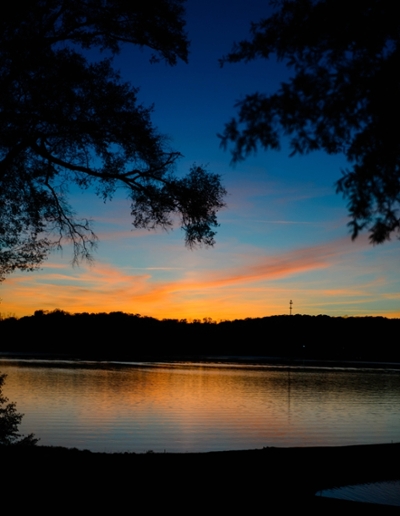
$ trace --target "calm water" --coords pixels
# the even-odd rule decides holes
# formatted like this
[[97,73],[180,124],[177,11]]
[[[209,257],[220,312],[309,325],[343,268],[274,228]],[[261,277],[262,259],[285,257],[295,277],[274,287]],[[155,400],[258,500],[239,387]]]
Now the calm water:
[[384,443],[400,441],[400,370],[360,370],[281,368],[266,366],[203,364],[134,364],[0,360],[0,371],[8,374],[4,394],[17,403],[18,411],[24,413],[22,433],[36,433],[43,445],[59,445],[97,451],[159,451],[178,452],[259,448],[266,446],[298,446]]

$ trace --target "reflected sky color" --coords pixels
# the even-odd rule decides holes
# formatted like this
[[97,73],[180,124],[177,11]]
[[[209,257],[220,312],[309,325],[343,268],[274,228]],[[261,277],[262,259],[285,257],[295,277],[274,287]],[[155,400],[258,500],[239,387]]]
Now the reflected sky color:
[[1,360],[0,370],[8,374],[4,392],[11,400],[17,400],[17,410],[25,414],[21,431],[27,433],[34,432],[43,445],[58,445],[90,449],[94,451],[132,451],[143,452],[148,450],[178,452],[260,448],[264,446],[305,446],[385,443],[399,440],[400,414],[398,401],[400,392],[400,376],[398,371],[334,370],[309,370],[246,366],[232,367],[217,365],[185,364],[126,365],[54,362],[24,362]]
[[316,496],[325,496],[329,498],[336,498],[349,501],[380,504],[400,507],[400,480],[395,481],[389,481],[346,486],[337,488],[329,489],[317,492]]
[[218,135],[235,112],[234,103],[246,94],[256,91],[274,91],[290,72],[282,63],[258,61],[252,63],[220,66],[217,60],[229,51],[233,42],[247,37],[250,23],[269,13],[268,3],[260,0],[187,0],[187,30],[192,44],[188,63],[171,68],[162,63],[152,65],[148,63],[149,52],[126,48],[115,60],[124,78],[140,88],[139,99],[146,106],[154,103],[153,121],[160,131],[168,136],[171,147],[184,155],[177,165],[177,172],[186,174],[193,163],[207,165],[209,170],[220,174],[228,191],[227,206],[219,215],[220,225],[215,248],[190,251],[184,247],[182,233],[178,228],[169,233],[132,230],[129,205],[123,190],[117,192],[112,202],[105,204],[88,191],[82,193],[71,189],[71,203],[79,216],[91,218],[100,241],[94,265],[71,269],[71,249],[66,245],[62,253],[53,254],[40,271],[11,275],[0,286],[0,312],[4,314],[29,315],[38,309],[50,310],[58,308],[73,312],[123,311],[161,318],[196,318],[231,319],[288,313],[290,298],[293,302],[294,313],[341,315],[371,315],[400,316],[399,241],[371,247],[365,234],[352,243],[346,225],[348,221],[345,201],[335,194],[334,186],[346,164],[340,156],[329,156],[319,152],[291,158],[285,139],[279,152],[261,152],[234,167],[230,166],[230,154],[220,149]]

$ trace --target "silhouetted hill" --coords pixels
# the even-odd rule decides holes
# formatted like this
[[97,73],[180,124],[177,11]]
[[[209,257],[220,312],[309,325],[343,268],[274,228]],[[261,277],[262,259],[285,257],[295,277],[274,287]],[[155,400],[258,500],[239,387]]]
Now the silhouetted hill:
[[66,354],[77,358],[128,359],[192,358],[202,356],[216,357],[227,356],[243,357],[247,356],[278,358],[289,360],[328,360],[400,362],[400,348],[395,337],[400,331],[400,320],[381,317],[340,317],[297,315],[289,316],[285,315],[260,318],[215,322],[209,319],[190,321],[174,319],[158,320],[154,318],[120,312],[92,314],[86,313],[73,314],[60,310],[47,313],[39,310],[32,316],[0,320],[1,343],[0,352],[44,353],[53,355]]

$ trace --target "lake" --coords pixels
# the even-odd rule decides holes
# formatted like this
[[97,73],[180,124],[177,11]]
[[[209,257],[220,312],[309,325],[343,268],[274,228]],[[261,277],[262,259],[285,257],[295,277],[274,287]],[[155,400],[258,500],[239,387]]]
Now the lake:
[[204,363],[112,363],[1,359],[0,372],[8,374],[3,391],[9,399],[16,402],[18,411],[25,414],[21,428],[22,433],[35,433],[42,445],[58,445],[95,451],[184,452],[261,448],[267,446],[307,446],[387,443],[400,441],[400,371],[392,369],[361,369],[282,367],[263,365]]

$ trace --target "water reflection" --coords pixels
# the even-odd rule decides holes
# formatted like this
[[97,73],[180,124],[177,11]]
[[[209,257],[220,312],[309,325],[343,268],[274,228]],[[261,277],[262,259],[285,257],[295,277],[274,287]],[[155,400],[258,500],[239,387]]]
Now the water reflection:
[[0,362],[0,371],[9,374],[4,391],[11,400],[15,400],[19,411],[25,413],[22,431],[35,433],[43,444],[70,446],[101,451],[199,451],[254,448],[266,446],[288,446],[362,444],[398,441],[400,424],[400,373],[396,371],[322,369],[318,370],[295,368],[289,369],[266,366],[247,366],[211,364],[136,364],[22,361],[4,360]]
[[324,490],[317,493],[317,496],[321,496],[357,502],[372,503],[400,507],[400,480],[389,481],[346,486],[338,488]]

